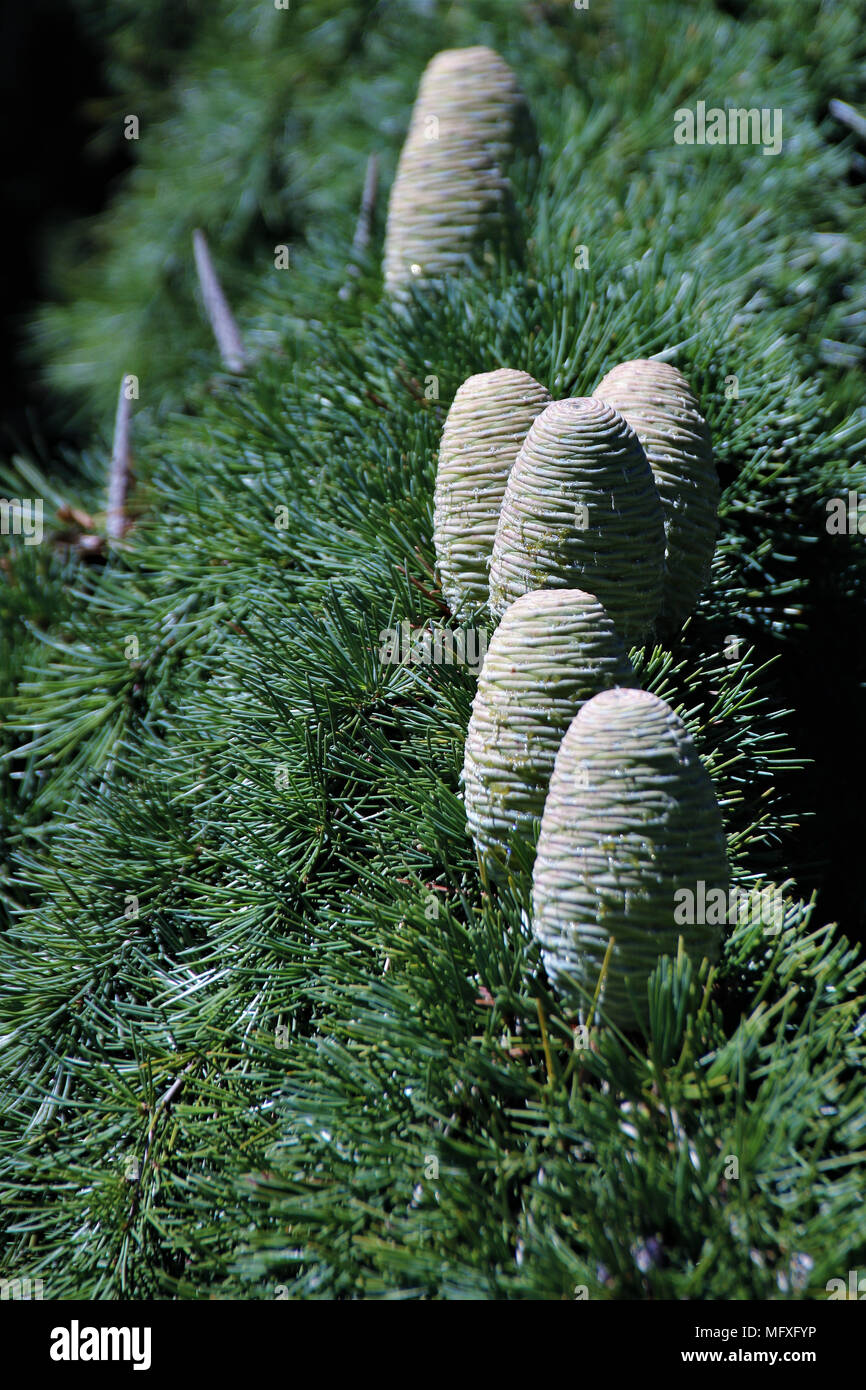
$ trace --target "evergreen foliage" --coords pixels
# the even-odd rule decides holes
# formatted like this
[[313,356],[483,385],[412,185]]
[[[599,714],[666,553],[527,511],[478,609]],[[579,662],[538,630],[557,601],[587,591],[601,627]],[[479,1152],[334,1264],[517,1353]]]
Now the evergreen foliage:
[[[160,128],[100,232],[102,253],[65,282],[70,303],[41,317],[55,373],[107,421],[121,372],[141,371],[144,407],[135,417],[137,523],[124,544],[93,563],[52,520],[43,546],[8,545],[0,569],[0,816],[0,1090],[0,1203],[5,1269],[45,1278],[47,1297],[293,1296],[572,1297],[822,1297],[826,1280],[864,1263],[864,962],[845,934],[821,920],[791,846],[799,753],[790,746],[799,693],[773,679],[780,659],[791,669],[815,610],[810,558],[824,532],[825,498],[863,489],[864,212],[848,139],[835,144],[823,116],[828,76],[786,43],[785,7],[767,0],[739,19],[712,5],[599,5],[462,3],[373,6],[321,3],[252,22],[245,7],[222,3],[184,37],[183,99],[162,98]],[[718,967],[665,957],[651,977],[647,1036],[598,1028],[584,1047],[548,983],[529,929],[530,853],[496,892],[480,882],[458,785],[475,678],[463,667],[382,664],[379,634],[400,621],[448,623],[433,565],[433,498],[440,430],[456,388],[471,374],[506,366],[529,372],[556,397],[587,395],[615,362],[662,352],[687,375],[709,424],[724,486],[712,580],[676,641],[632,653],[639,680],[680,712],[715,783],[737,886],[782,885],[787,909],[778,935],[748,921],[732,928]],[[525,170],[525,265],[502,253],[472,273],[392,305],[381,297],[381,229],[350,298],[341,299],[365,154],[375,146],[393,166],[418,74],[436,48],[472,41],[497,46],[525,86],[542,139],[541,167]],[[242,380],[220,375],[190,294],[190,229],[206,225],[257,364]],[[674,147],[673,111],[702,97],[784,109],[785,153]],[[109,448],[104,442],[80,461],[74,498],[18,459],[3,474],[6,495],[45,497],[48,517],[69,501],[99,518]],[[840,85],[852,74],[863,41],[841,5],[824,4],[819,21]],[[840,538],[829,592],[863,597],[860,553]],[[118,8],[121,72],[139,37],[165,7]],[[292,273],[268,269],[261,249],[300,230]]]

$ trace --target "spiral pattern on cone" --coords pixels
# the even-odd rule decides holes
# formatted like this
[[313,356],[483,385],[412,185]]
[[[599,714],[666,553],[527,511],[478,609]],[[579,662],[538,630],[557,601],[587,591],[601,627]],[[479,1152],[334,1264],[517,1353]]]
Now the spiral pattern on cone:
[[493,549],[490,577],[490,610],[499,617],[519,595],[541,587],[581,588],[596,595],[627,644],[644,641],[656,617],[662,594],[664,534],[661,506],[647,459],[633,430],[609,404],[593,398],[576,398],[552,403],[535,419],[509,475]]
[[646,982],[662,954],[675,955],[680,934],[690,956],[717,958],[721,929],[713,924],[679,925],[675,916],[678,890],[699,894],[699,885],[727,890],[729,874],[721,814],[711,780],[680,717],[659,697],[641,690],[620,688],[599,694],[584,705],[568,729],[557,754],[542,819],[533,876],[533,932],[540,944],[547,972],[554,987],[580,1003],[578,986],[593,996],[611,936],[615,941],[601,1001],[610,1020],[625,1027],[646,1016]]
[[547,390],[526,373],[508,368],[470,376],[457,391],[442,432],[434,504],[434,543],[443,594],[456,617],[488,602],[489,564],[508,476],[531,424],[551,399]]
[[389,200],[384,251],[384,280],[387,293],[398,293],[414,280],[428,281],[458,271],[485,237],[496,235],[513,211],[507,167],[517,148],[528,148],[532,142],[531,119],[514,73],[497,52],[483,46],[441,51],[431,60],[423,74]]
[[582,705],[601,690],[635,681],[626,651],[607,614],[594,596],[578,590],[542,590],[524,595],[508,608],[492,638],[481,670],[465,746],[463,777],[468,828],[487,871],[496,877],[508,865],[510,836],[516,831],[528,839],[542,813],[553,764],[563,735]]
[[665,569],[661,617],[665,625],[677,630],[693,610],[709,575],[718,529],[719,482],[714,464],[710,432],[686,379],[673,365],[653,360],[637,359],[616,366],[602,378],[593,394],[620,412],[640,439],[652,470],[663,509],[666,538]]

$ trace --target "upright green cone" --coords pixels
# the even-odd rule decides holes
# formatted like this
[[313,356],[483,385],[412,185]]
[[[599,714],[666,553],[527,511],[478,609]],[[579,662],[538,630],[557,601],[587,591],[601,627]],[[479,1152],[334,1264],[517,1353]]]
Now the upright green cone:
[[567,727],[586,700],[615,684],[633,684],[633,673],[624,647],[603,607],[593,595],[576,590],[542,590],[524,595],[508,608],[491,640],[480,675],[466,741],[463,777],[467,822],[482,863],[494,877],[507,865],[510,836],[516,831],[529,837],[534,819],[541,817],[557,750]]
[[486,239],[500,235],[514,207],[506,168],[516,151],[533,143],[531,118],[513,72],[497,53],[484,46],[442,51],[431,60],[423,74],[390,196],[384,251],[384,277],[386,292],[397,293],[414,280],[431,280],[459,270]]
[[612,406],[590,397],[553,402],[534,421],[509,475],[493,549],[490,576],[490,608],[499,617],[518,596],[539,588],[580,588],[597,595],[626,644],[645,640],[661,603],[664,551],[664,529],[661,506],[647,459],[634,432]]
[[665,572],[661,618],[665,626],[677,630],[695,607],[700,592],[708,579],[718,528],[719,483],[713,460],[710,432],[684,375],[665,362],[638,359],[615,366],[599,383],[593,396],[605,401],[621,413],[640,439],[651,467],[662,504],[666,536]]
[[601,693],[585,704],[569,727],[557,755],[542,820],[533,877],[533,932],[540,943],[547,972],[554,986],[576,1005],[593,996],[611,936],[615,940],[601,1002],[609,1019],[626,1028],[647,1017],[646,982],[662,954],[675,954],[680,934],[690,956],[716,959],[722,928],[711,924],[678,925],[675,916],[681,889],[693,893],[697,904],[713,889],[727,890],[729,876],[722,820],[712,784],[681,719],[659,697],[638,689],[618,689]]
[[434,542],[443,593],[453,613],[458,616],[488,602],[489,564],[508,476],[521,446],[535,418],[550,401],[549,392],[524,371],[503,369],[471,376],[458,388],[443,428],[435,492]]

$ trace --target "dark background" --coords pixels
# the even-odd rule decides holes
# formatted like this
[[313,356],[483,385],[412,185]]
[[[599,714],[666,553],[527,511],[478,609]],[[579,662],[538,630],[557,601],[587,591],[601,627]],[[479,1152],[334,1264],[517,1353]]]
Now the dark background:
[[34,303],[49,292],[45,263],[53,233],[71,220],[97,213],[109,199],[113,181],[129,165],[128,147],[121,139],[108,148],[95,144],[96,118],[87,111],[108,94],[98,42],[85,33],[76,14],[49,0],[28,0],[25,5],[6,2],[0,9],[0,167],[3,171],[4,241],[4,272],[0,280],[0,314],[4,330],[0,338],[0,452],[6,456],[12,449],[35,454],[46,463],[59,440],[78,443],[58,403],[40,383],[38,371],[26,362],[28,314]]

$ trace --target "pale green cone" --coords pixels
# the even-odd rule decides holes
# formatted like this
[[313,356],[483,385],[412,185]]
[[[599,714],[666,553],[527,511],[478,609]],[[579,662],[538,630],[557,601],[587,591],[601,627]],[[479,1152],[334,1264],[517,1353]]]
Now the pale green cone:
[[551,983],[577,1006],[581,987],[593,995],[611,935],[615,942],[601,1003],[610,1020],[627,1028],[636,1022],[626,982],[632,986],[638,1017],[645,1018],[647,980],[662,954],[675,955],[680,934],[691,957],[717,959],[722,927],[712,924],[678,925],[677,890],[728,889],[729,875],[722,819],[713,786],[682,720],[658,696],[636,689],[603,692],[585,704],[568,729],[558,752],[541,823],[533,879],[533,927]]
[[647,459],[635,434],[613,407],[590,397],[553,402],[535,419],[509,475],[493,549],[490,576],[490,609],[498,616],[521,594],[540,588],[580,588],[597,595],[626,644],[638,644],[647,637],[661,602],[664,552],[664,530],[661,506]]
[[601,379],[593,395],[606,401],[624,416],[641,441],[651,467],[662,504],[666,535],[665,575],[661,618],[668,627],[679,628],[695,607],[699,594],[708,580],[718,529],[719,483],[714,463],[709,429],[685,377],[675,367],[660,361],[639,359],[617,365]]
[[635,681],[625,649],[604,609],[594,596],[577,590],[542,590],[519,597],[507,610],[491,640],[479,678],[466,740],[463,777],[467,823],[482,863],[496,877],[507,864],[509,839],[514,830],[529,838],[535,817],[540,819],[556,754],[564,733],[583,703],[603,689]]
[[459,270],[487,236],[495,236],[510,216],[513,201],[506,170],[516,150],[531,143],[531,120],[514,74],[499,54],[485,46],[440,51],[429,63],[423,75],[390,196],[384,250],[384,277],[386,292],[398,293],[413,281],[430,281]]
[[549,392],[524,371],[503,369],[471,376],[458,389],[444,425],[440,445],[434,509],[434,542],[443,594],[456,617],[487,603],[489,586],[489,563],[509,473],[533,420],[550,401]]

